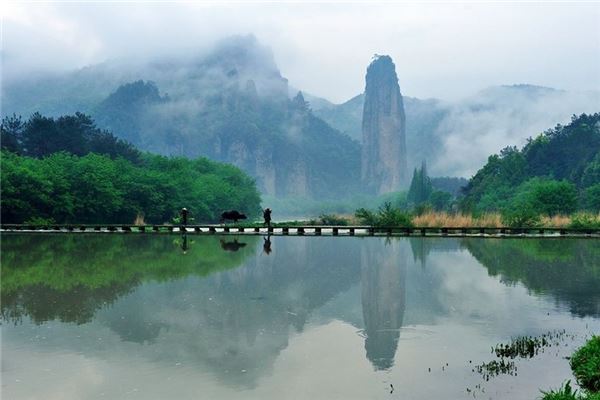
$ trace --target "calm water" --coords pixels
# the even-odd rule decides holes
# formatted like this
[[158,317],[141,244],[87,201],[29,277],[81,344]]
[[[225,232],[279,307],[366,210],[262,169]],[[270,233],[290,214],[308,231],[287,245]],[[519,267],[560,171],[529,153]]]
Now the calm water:
[[[556,387],[571,376],[566,357],[592,333],[600,333],[600,248],[598,240],[511,239],[272,237],[270,246],[260,237],[213,237],[162,235],[2,235],[1,307],[2,327],[2,396],[7,399],[457,399],[536,399],[541,389]],[[556,345],[546,348],[533,358],[516,358],[514,375],[502,374],[486,379],[474,367],[497,359],[490,348],[523,335],[540,335],[564,330]]]

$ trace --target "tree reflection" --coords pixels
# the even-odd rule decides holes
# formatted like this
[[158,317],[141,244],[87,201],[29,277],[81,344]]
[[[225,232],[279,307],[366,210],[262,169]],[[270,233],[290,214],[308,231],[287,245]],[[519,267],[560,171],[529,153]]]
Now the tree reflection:
[[[168,235],[113,235],[59,234],[53,235],[11,234],[2,236],[1,273],[1,315],[4,320],[19,322],[23,315],[29,315],[36,324],[55,319],[65,322],[85,323],[91,320],[98,309],[105,307],[144,282],[151,281],[163,282],[190,275],[205,276],[214,272],[237,267],[250,255],[254,253],[257,241],[255,237],[248,240],[255,245],[235,253],[222,252],[218,237],[209,237],[197,242],[192,239],[189,243],[186,234],[179,238]],[[185,247],[187,257],[183,257],[177,246]]]
[[486,267],[490,276],[500,276],[502,282],[509,285],[519,282],[536,294],[550,294],[559,302],[566,304],[572,313],[578,316],[600,316],[600,248],[596,239],[465,239],[462,244],[478,261]]

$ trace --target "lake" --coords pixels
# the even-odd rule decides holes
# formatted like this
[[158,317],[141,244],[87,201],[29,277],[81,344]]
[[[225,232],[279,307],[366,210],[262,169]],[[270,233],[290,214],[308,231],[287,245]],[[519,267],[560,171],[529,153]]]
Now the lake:
[[[3,234],[1,259],[2,397],[8,399],[470,399],[536,399],[543,390],[557,387],[572,377],[566,357],[600,329],[600,246],[596,239],[542,239],[294,237],[222,236],[139,234]],[[500,358],[493,350],[525,336],[544,344],[536,347],[536,353]],[[501,371],[492,367],[502,360]]]

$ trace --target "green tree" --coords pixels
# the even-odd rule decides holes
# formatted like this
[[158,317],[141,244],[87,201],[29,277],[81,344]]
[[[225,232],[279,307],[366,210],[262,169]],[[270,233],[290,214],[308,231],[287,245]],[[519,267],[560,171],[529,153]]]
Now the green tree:
[[424,160],[420,169],[414,169],[413,176],[407,197],[408,202],[414,204],[415,206],[428,201],[431,194],[433,190],[430,178],[427,174],[427,170],[425,161]]
[[447,211],[450,207],[452,199],[452,195],[450,193],[442,191],[434,190],[429,197],[429,202],[433,208],[437,211]]

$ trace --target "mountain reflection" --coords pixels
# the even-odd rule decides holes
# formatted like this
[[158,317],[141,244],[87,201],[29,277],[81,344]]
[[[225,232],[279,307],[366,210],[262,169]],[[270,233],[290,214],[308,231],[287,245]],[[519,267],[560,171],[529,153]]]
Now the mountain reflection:
[[405,281],[407,257],[406,243],[395,240],[389,241],[383,252],[378,242],[363,242],[361,258],[361,270],[362,306],[366,337],[365,342],[366,355],[375,368],[383,370],[388,369],[393,366],[405,309]]
[[[76,335],[77,324],[89,324],[94,331],[107,330],[117,339],[117,346],[135,346],[136,351],[157,362],[172,364],[182,362],[208,370],[221,381],[232,386],[255,387],[261,378],[272,372],[276,360],[294,336],[312,326],[324,325],[333,320],[340,320],[363,332],[365,355],[375,370],[387,370],[401,360],[395,360],[403,324],[435,324],[438,317],[449,315],[447,280],[469,270],[454,269],[448,260],[460,253],[462,262],[470,259],[474,269],[482,271],[481,263],[492,276],[501,275],[501,281],[510,284],[520,282],[535,294],[542,293],[568,305],[576,315],[600,315],[600,251],[592,240],[524,240],[401,238],[268,237],[244,236],[244,245],[237,239],[212,236],[185,235],[181,237],[170,235],[2,235],[1,319],[25,324],[28,316],[36,325],[53,320],[76,323],[71,325],[63,324],[62,347],[80,352],[89,351],[85,346],[76,350],[69,334]],[[478,291],[474,286],[467,297],[462,289],[449,294],[463,296],[454,305],[466,304],[464,315],[471,317],[481,310]],[[490,314],[497,315],[489,304]]]

